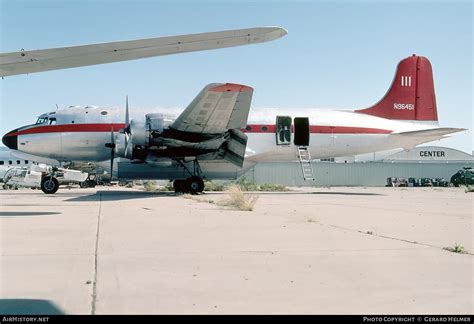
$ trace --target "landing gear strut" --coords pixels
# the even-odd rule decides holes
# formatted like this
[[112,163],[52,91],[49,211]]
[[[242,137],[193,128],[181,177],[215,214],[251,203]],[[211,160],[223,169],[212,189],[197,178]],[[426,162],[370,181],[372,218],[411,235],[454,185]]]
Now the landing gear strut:
[[174,180],[173,185],[175,192],[180,193],[178,192],[195,194],[203,192],[204,188],[204,181],[200,175],[201,171],[198,160],[194,160],[193,163],[194,168],[194,172],[190,172],[190,171],[182,161],[178,161],[191,176],[185,180],[180,179]]

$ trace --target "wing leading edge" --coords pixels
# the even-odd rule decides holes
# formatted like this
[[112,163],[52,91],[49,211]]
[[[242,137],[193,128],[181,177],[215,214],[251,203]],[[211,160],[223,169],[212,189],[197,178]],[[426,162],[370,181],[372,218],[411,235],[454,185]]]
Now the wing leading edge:
[[78,46],[56,48],[6,53],[0,53],[0,77],[30,73],[100,64],[158,56],[230,47],[267,42],[277,39],[287,34],[285,29],[278,27],[258,27],[252,28],[183,35],[125,41],[112,42]]

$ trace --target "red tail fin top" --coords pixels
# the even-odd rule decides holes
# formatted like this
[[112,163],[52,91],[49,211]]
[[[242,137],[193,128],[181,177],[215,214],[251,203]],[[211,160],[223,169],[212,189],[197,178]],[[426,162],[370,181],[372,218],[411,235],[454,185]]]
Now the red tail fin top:
[[355,112],[391,119],[404,120],[413,120],[434,121],[438,120],[433,78],[431,65],[428,59],[424,57],[414,55],[401,61],[398,65],[395,77],[389,90],[383,98],[376,104],[368,108],[359,110],[355,110]]

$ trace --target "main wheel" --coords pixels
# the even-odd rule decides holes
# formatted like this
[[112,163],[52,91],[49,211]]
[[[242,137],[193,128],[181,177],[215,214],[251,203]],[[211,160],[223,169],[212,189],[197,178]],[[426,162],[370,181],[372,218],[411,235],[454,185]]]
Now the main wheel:
[[204,189],[204,183],[202,178],[196,176],[192,176],[186,180],[185,188],[192,194],[194,194],[202,192]]
[[59,187],[59,183],[57,179],[53,177],[47,176],[43,178],[41,182],[41,190],[46,194],[52,194],[56,193]]
[[89,186],[89,184],[87,180],[84,181],[79,183],[80,187],[83,188],[88,188]]
[[175,192],[176,193],[180,193],[185,192],[185,180],[180,180],[178,179],[173,181],[173,188]]

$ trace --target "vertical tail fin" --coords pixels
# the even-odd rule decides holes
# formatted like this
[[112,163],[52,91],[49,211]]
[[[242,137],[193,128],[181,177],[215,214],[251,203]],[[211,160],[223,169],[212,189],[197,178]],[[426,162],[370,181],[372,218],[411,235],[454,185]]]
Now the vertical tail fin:
[[395,77],[390,88],[384,97],[377,103],[371,107],[365,109],[355,110],[355,112],[391,119],[404,120],[436,121],[438,120],[433,78],[431,65],[429,60],[425,57],[413,55],[413,56],[403,59],[398,65]]

